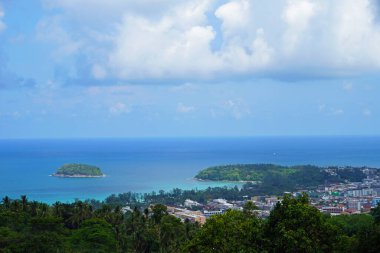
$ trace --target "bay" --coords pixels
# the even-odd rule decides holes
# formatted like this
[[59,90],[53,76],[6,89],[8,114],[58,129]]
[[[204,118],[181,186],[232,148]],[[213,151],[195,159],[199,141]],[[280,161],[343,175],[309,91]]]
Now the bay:
[[[25,195],[30,199],[51,203],[58,201],[72,201],[77,198],[82,199],[92,198],[103,199],[110,194],[130,191],[139,192],[147,192],[177,188],[186,189],[202,189],[212,186],[232,186],[236,184],[223,182],[200,182],[193,179],[197,172],[209,166],[242,163],[272,163],[284,165],[310,164],[323,166],[334,165],[369,166],[380,167],[380,136],[341,136],[339,137],[275,137],[223,138],[150,138],[104,139],[28,140],[0,140],[0,195],[15,198]],[[99,166],[107,176],[103,178],[59,178],[49,176],[59,167],[66,163],[84,163]]]

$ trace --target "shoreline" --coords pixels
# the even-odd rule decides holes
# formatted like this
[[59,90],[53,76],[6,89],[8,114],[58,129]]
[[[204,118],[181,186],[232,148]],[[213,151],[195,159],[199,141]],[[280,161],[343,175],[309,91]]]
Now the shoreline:
[[217,182],[234,183],[251,183],[256,184],[260,182],[260,181],[244,180],[235,181],[229,180],[213,180],[205,179],[201,179],[194,177],[193,180],[201,182]]
[[106,176],[105,174],[98,176],[86,175],[76,174],[72,175],[58,174],[54,173],[54,174],[49,175],[54,177],[69,178],[101,178]]

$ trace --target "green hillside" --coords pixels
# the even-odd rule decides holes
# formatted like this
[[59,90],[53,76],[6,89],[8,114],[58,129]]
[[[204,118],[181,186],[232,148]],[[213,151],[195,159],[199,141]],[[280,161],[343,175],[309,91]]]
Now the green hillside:
[[326,180],[327,182],[360,181],[367,176],[363,173],[363,168],[343,167],[327,167],[327,168],[310,165],[285,166],[270,164],[238,164],[236,165],[228,165],[209,167],[199,172],[195,177],[196,179],[216,181],[250,181],[271,182],[278,181],[295,186],[305,186],[309,187],[324,184]]

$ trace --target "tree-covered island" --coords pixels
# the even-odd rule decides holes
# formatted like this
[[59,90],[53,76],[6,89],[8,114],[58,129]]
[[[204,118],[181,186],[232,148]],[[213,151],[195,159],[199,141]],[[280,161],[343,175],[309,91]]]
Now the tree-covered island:
[[102,173],[101,169],[95,166],[83,164],[65,164],[58,169],[56,173],[52,174],[52,176],[61,177],[85,177],[89,178],[98,177],[102,177],[106,176]]

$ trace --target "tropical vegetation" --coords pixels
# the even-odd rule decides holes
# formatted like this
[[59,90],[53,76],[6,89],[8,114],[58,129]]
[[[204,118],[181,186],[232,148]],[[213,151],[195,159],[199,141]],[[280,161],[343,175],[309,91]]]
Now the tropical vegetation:
[[99,167],[83,164],[66,164],[62,166],[61,166],[54,175],[57,176],[79,176],[77,175],[84,176],[103,176],[103,174]]
[[[303,187],[306,186],[315,186],[326,183],[324,181],[335,182],[353,181],[358,182],[367,177],[363,171],[367,168],[343,167],[337,167],[333,166],[327,167],[322,167],[311,165],[286,166],[271,164],[237,164],[235,165],[213,166],[200,171],[195,177],[195,179],[217,181],[254,181],[259,182],[264,181],[267,177],[276,178],[284,178],[294,185]],[[377,173],[380,172],[380,170],[373,168],[369,168]]]
[[203,226],[196,223],[191,223],[187,220],[182,221],[167,213],[166,205],[158,204],[142,209],[136,207],[131,211],[124,214],[119,206],[114,207],[104,204],[96,208],[89,203],[78,201],[69,204],[57,202],[51,205],[28,200],[26,196],[14,200],[4,197],[0,205],[0,252],[26,252],[30,253],[59,252],[105,252],[109,253],[130,252],[161,253],[165,252],[204,253],[218,252],[222,253],[263,252],[380,252],[380,206],[374,208],[370,214],[366,214],[347,216],[325,216],[315,208],[310,206],[307,195],[295,198],[285,195],[283,201],[277,204],[268,219],[261,219],[255,216],[255,207],[250,201],[245,205],[243,211],[230,210],[220,215],[211,216]]

